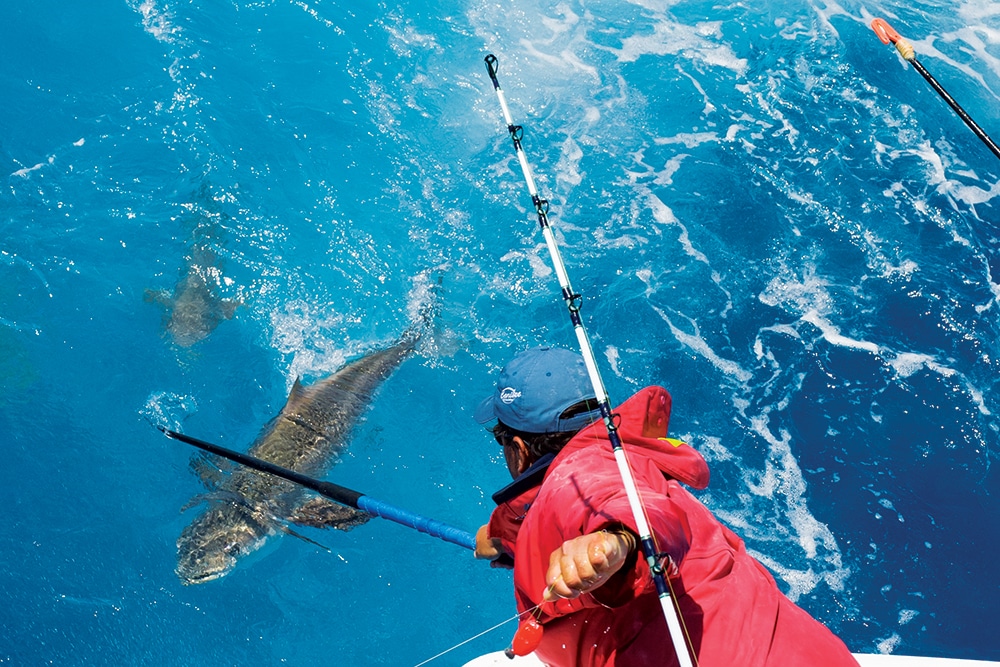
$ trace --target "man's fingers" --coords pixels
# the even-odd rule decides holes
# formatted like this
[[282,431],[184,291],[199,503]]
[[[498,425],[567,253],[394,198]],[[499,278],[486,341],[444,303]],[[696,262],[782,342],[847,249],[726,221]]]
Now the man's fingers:
[[552,583],[554,587],[554,592],[562,597],[577,597],[584,587],[583,579],[590,576],[589,565],[581,561],[576,554],[563,553],[557,557],[556,568],[556,576]]
[[[569,587],[576,589],[582,589],[589,583],[595,582],[598,578],[598,574],[591,560],[591,556],[588,549],[568,555],[564,571],[563,577]],[[571,578],[567,578],[566,573],[568,569],[576,576]]]
[[482,559],[494,561],[504,553],[502,543],[499,539],[490,537],[488,533],[488,525],[484,525],[476,532],[475,543],[474,557],[478,559]]
[[591,535],[593,537],[588,554],[590,563],[595,572],[602,574],[610,569],[613,565],[612,561],[617,556],[617,544],[615,536],[607,534],[603,532]]
[[550,564],[545,578],[549,585],[543,597],[547,600],[557,597],[574,598],[601,585],[606,578],[605,573],[611,573],[615,567],[607,551],[617,549],[617,545],[612,541],[614,538],[603,533],[596,533],[569,540],[550,555]]
[[561,550],[556,550],[550,556],[550,563],[546,575],[546,581],[548,586],[543,596],[543,600],[551,600],[557,597],[565,597],[571,593],[563,581],[562,575]]

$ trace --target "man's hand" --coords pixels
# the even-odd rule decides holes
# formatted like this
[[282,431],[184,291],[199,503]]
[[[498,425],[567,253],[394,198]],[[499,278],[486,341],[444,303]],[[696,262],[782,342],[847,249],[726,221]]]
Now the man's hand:
[[505,553],[502,546],[501,540],[488,537],[488,524],[483,526],[477,531],[476,538],[476,544],[474,554],[475,558],[494,561]]
[[546,577],[548,587],[543,595],[543,601],[550,601],[560,597],[571,599],[600,587],[613,575],[620,570],[630,552],[636,547],[636,539],[630,532],[624,531],[611,532],[600,531],[575,538],[567,541],[550,555],[550,562]]

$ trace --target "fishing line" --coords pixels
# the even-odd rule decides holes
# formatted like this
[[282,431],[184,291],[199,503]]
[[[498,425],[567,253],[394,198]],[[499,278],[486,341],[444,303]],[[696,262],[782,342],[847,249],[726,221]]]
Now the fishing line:
[[911,43],[899,35],[884,19],[877,18],[872,21],[870,26],[883,44],[892,43],[901,56],[915,68],[932,87],[949,105],[970,129],[976,134],[995,156],[1000,157],[1000,148],[952,97],[915,57],[915,51]]
[[655,583],[660,604],[680,666],[693,667],[676,605],[667,582],[652,534],[616,425],[617,416],[613,413],[588,335],[580,315],[582,295],[573,290],[551,226],[548,219],[549,202],[539,196],[522,143],[523,126],[515,125],[497,76],[498,60],[492,53],[485,57],[486,67],[501,106],[504,118],[556,273],[558,277],[562,293],[595,394],[640,539],[640,544]]
[[522,613],[517,614],[463,641],[414,666],[415,667],[421,667],[460,647],[493,631],[514,620],[519,619],[522,615],[531,614],[541,606],[540,604],[535,607]]

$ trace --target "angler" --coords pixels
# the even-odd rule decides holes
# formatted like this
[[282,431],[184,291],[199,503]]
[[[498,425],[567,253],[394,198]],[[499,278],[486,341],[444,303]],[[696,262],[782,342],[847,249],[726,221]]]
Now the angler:
[[[550,667],[681,665],[707,667],[846,667],[859,665],[840,639],[784,596],[769,573],[748,554],[742,542],[679,484],[705,488],[709,476],[706,462],[692,447],[666,439],[670,408],[670,395],[660,387],[646,388],[613,411],[580,312],[580,295],[573,290],[547,217],[547,201],[539,197],[521,141],[523,129],[514,124],[497,76],[497,58],[491,54],[485,60],[555,269],[582,355],[551,348],[528,350],[515,357],[502,369],[494,392],[481,403],[475,415],[481,423],[496,419],[495,433],[515,482],[497,497],[500,505],[477,535],[477,557],[513,556],[517,610],[526,616],[512,643],[512,655],[534,654]],[[662,631],[665,620],[673,650]]]

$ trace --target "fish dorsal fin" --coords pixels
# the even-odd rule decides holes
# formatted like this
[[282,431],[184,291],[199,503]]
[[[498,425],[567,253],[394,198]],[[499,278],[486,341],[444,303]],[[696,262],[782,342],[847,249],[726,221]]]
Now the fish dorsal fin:
[[286,412],[292,411],[297,405],[306,399],[306,388],[302,385],[300,377],[297,377],[289,394],[285,407],[283,411]]

